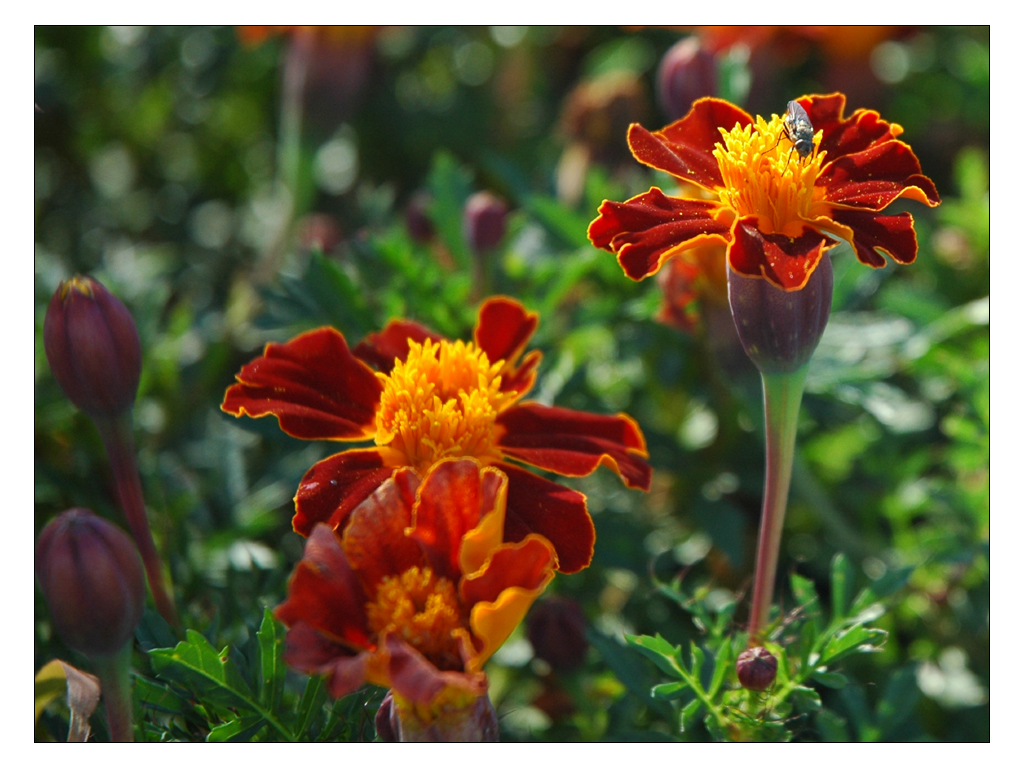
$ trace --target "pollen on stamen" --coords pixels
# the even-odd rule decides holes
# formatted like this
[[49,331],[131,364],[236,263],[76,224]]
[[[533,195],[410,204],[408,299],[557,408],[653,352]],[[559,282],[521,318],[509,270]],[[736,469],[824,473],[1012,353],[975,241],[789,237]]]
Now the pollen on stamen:
[[814,149],[806,158],[792,151],[792,144],[784,134],[784,119],[775,114],[769,122],[758,116],[755,124],[743,126],[737,125],[731,130],[719,129],[723,140],[713,150],[724,181],[719,193],[721,201],[742,216],[758,216],[761,230],[797,236],[801,233],[804,221],[809,220],[815,191],[814,183],[820,172],[826,154],[818,151],[822,135],[821,130],[814,136]]
[[440,458],[470,456],[491,464],[500,459],[495,426],[496,417],[518,397],[515,393],[500,391],[502,361],[490,362],[486,354],[472,343],[441,341],[436,343],[428,339],[422,344],[410,341],[410,351],[405,361],[398,361],[389,375],[377,374],[384,387],[377,415],[377,431],[375,440],[390,464],[412,466],[423,471]]

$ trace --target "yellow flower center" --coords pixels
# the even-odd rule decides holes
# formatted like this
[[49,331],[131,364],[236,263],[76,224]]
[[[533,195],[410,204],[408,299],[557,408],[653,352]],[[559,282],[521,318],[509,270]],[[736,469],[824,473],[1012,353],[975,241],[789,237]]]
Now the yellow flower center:
[[376,419],[376,443],[381,446],[387,463],[394,466],[411,466],[422,472],[439,459],[446,457],[474,457],[486,464],[498,461],[502,457],[496,446],[498,437],[495,422],[499,413],[516,399],[515,393],[500,391],[502,361],[491,364],[486,354],[472,343],[441,341],[437,344],[428,339],[422,344],[410,341],[409,355],[404,362],[397,362],[390,375],[377,374],[384,386]]
[[758,116],[754,125],[736,126],[730,131],[719,128],[724,140],[713,149],[724,183],[719,192],[720,200],[740,216],[758,215],[760,231],[785,234],[794,238],[802,233],[803,221],[810,219],[815,190],[814,184],[820,172],[825,153],[817,151],[823,134],[819,130],[814,137],[814,150],[806,157],[802,158],[784,132],[784,118],[773,114],[770,123]]
[[387,576],[379,583],[374,601],[367,604],[367,615],[370,628],[378,637],[387,632],[393,632],[425,656],[440,670],[461,670],[463,665],[454,631],[462,626],[455,586],[449,579],[436,576],[430,568],[414,566],[397,576]]

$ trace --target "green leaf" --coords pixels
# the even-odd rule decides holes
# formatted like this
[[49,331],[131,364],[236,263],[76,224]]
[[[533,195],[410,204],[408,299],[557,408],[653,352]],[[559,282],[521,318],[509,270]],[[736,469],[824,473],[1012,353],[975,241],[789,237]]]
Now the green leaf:
[[186,640],[178,643],[173,649],[153,649],[149,654],[156,675],[166,680],[179,683],[200,694],[204,701],[220,706],[253,708],[253,693],[234,665],[228,659],[228,649],[218,653],[202,634],[190,629],[186,631]]
[[853,593],[854,580],[856,575],[853,567],[848,558],[842,553],[837,553],[834,557],[831,564],[831,605],[833,621],[840,617],[846,616],[846,612]]
[[324,678],[319,675],[309,677],[297,710],[298,722],[295,732],[296,739],[305,741],[310,739],[310,730],[317,717],[322,711],[323,706],[327,698],[327,690]]
[[263,728],[268,725],[261,715],[254,715],[233,720],[215,727],[208,734],[207,741],[212,743],[221,742],[248,742]]
[[651,689],[651,695],[656,698],[670,700],[678,698],[684,693],[690,690],[688,683],[684,681],[676,681],[678,682],[664,683],[656,685]]
[[814,584],[811,580],[794,573],[791,576],[791,587],[800,608],[809,618],[818,634],[822,631],[823,623],[820,606]]
[[440,238],[447,247],[460,269],[464,270],[468,268],[472,257],[463,235],[462,226],[463,206],[470,193],[471,172],[459,166],[456,158],[444,151],[435,153],[432,166],[428,179],[428,187],[431,194],[430,217],[436,228]]
[[791,692],[791,698],[795,706],[800,710],[804,712],[814,712],[818,711],[822,708],[822,704],[820,696],[814,689],[802,686],[798,686]]
[[684,732],[693,727],[703,707],[702,702],[698,699],[694,699],[680,712],[680,731]]
[[873,628],[867,628],[857,625],[844,632],[838,634],[829,639],[818,661],[819,664],[829,664],[857,652],[870,652],[877,651],[884,642],[888,634],[885,630]]
[[582,248],[590,245],[587,233],[592,216],[582,216],[562,205],[552,198],[539,195],[533,195],[526,200],[526,208],[545,228],[562,239],[566,245],[572,248]]
[[646,636],[633,636],[626,634],[625,639],[627,644],[636,649],[656,664],[661,671],[677,679],[682,679],[681,668],[681,651],[679,647],[671,645],[659,635],[654,637]]
[[861,591],[855,599],[851,608],[851,614],[858,614],[870,605],[883,599],[894,592],[902,588],[907,582],[915,568],[908,566],[888,571],[880,578]]
[[844,719],[830,710],[822,709],[816,716],[815,721],[823,741],[833,743],[847,743],[851,741],[850,735]]
[[284,626],[275,620],[269,608],[265,608],[261,626],[256,635],[259,643],[260,659],[259,700],[266,707],[272,710],[277,710],[283,691],[286,669],[283,659],[285,631]]
[[909,667],[903,667],[895,672],[888,680],[883,695],[876,708],[877,716],[875,720],[883,726],[882,740],[890,740],[889,737],[914,711],[921,694],[914,670]]
[[718,651],[712,676],[707,691],[708,697],[713,699],[720,688],[733,664],[733,657],[731,644],[724,641]]
[[691,641],[691,671],[693,678],[697,681],[701,681],[703,668],[705,660],[705,655],[703,651],[695,642]]
[[840,689],[844,687],[848,684],[847,678],[841,673],[822,670],[814,672],[811,676],[815,681],[830,688],[836,689]]

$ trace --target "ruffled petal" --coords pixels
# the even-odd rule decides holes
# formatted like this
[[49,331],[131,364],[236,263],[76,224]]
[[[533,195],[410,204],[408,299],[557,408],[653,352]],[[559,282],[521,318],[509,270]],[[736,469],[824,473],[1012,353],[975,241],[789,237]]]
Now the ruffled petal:
[[723,182],[716,158],[711,154],[715,146],[723,140],[719,128],[730,130],[737,124],[744,126],[752,123],[751,117],[741,109],[723,100],[705,97],[695,102],[687,115],[659,131],[651,133],[638,124],[630,125],[627,138],[631,151],[639,162],[710,190],[721,187]]
[[[358,577],[346,558],[340,540],[332,528],[322,524],[315,527],[307,541],[303,555],[289,581],[287,599],[275,611],[276,618],[290,626],[302,621],[335,643],[344,643],[356,648],[370,648],[370,633],[365,614],[366,595]],[[318,649],[310,648],[308,643],[301,649],[307,658],[313,657]]]
[[941,202],[935,184],[921,173],[920,163],[909,146],[899,141],[887,141],[859,152],[841,157],[827,164],[815,184],[825,190],[824,200],[829,203],[879,211],[901,196],[935,207]]
[[595,533],[593,523],[587,510],[586,498],[583,494],[540,477],[512,464],[502,463],[497,465],[509,478],[504,538],[506,542],[519,542],[535,532],[550,541],[558,557],[558,571],[565,573],[574,573],[588,566],[593,556]]
[[527,392],[533,385],[536,375],[535,370],[541,359],[541,354],[536,351],[529,354],[519,366],[517,362],[538,324],[538,313],[529,312],[516,300],[506,297],[494,297],[486,301],[480,308],[474,338],[476,345],[484,351],[491,362],[505,361],[502,371],[501,391]]
[[599,208],[599,216],[589,225],[588,236],[594,245],[617,254],[619,263],[626,275],[635,280],[639,280],[656,272],[667,259],[684,250],[708,243],[728,244],[729,224],[715,217],[722,212],[722,205],[718,202],[670,197],[656,187],[623,203],[604,201]]
[[414,648],[393,634],[388,634],[383,644],[389,658],[387,671],[391,688],[406,700],[421,707],[429,707],[437,702],[442,695],[464,698],[468,701],[487,694],[487,683],[485,675],[480,672],[467,673],[439,670]]
[[[483,518],[494,511],[505,485],[505,479],[494,469],[484,470],[475,459],[447,459],[434,465],[419,488],[413,514],[412,528],[408,532],[409,539],[419,543],[429,564],[436,573],[457,583],[463,574],[460,556],[465,536],[480,524]],[[500,537],[494,535],[491,545],[496,546],[501,543]]]
[[903,133],[902,126],[882,120],[878,112],[858,108],[848,119],[843,117],[847,97],[839,92],[824,96],[816,95],[803,97],[797,100],[805,109],[815,131],[821,130],[823,134],[818,150],[827,152],[827,163],[844,156],[859,152],[872,146],[894,139]]
[[804,227],[801,236],[794,238],[781,234],[765,234],[758,229],[758,216],[749,216],[737,221],[734,232],[735,240],[728,252],[729,265],[737,273],[751,277],[762,277],[783,290],[797,290],[803,288],[825,252],[839,243],[810,227]]
[[287,665],[299,671],[327,676],[328,690],[332,697],[339,698],[358,689],[366,682],[370,653],[365,651],[354,653],[349,649],[331,641],[308,624],[300,620],[293,624],[286,632],[284,658]]
[[836,209],[831,216],[835,221],[853,231],[852,244],[860,261],[867,265],[878,268],[885,266],[885,259],[877,251],[883,251],[900,264],[911,264],[916,258],[918,245],[912,216],[908,213],[888,215],[867,211]]
[[326,523],[336,529],[342,528],[350,512],[394,472],[394,468],[386,466],[381,455],[375,448],[365,449],[356,449],[333,455],[316,463],[305,475],[300,483],[295,498],[296,512],[293,518],[293,529],[301,535],[308,536],[316,523]]
[[428,339],[438,341],[443,338],[416,322],[407,320],[391,320],[382,332],[368,334],[353,350],[354,355],[375,369],[386,374],[393,369],[396,358],[404,361],[408,354],[410,340],[421,343]]
[[513,406],[498,416],[497,424],[505,430],[498,443],[505,455],[531,465],[567,476],[586,476],[603,464],[619,474],[627,486],[648,490],[651,482],[651,468],[645,460],[647,453],[644,437],[635,421],[626,415],[608,416],[531,403]]
[[543,591],[554,576],[558,561],[551,543],[538,535],[531,535],[518,544],[507,544],[493,554],[492,558],[478,576],[464,580],[459,588],[464,604],[471,605],[470,625],[475,636],[483,642],[479,653],[468,662],[467,668],[473,670],[480,669],[485,661],[500,647],[524,618],[530,606]]
[[284,344],[268,343],[263,355],[244,366],[236,377],[239,383],[228,388],[221,409],[236,416],[247,415],[253,417],[276,416],[282,429],[291,436],[306,439],[362,440],[373,436],[375,414],[382,388],[372,370],[351,353],[343,336],[333,328],[321,328],[301,335]]
[[342,547],[348,561],[357,574],[366,593],[374,596],[378,584],[387,576],[398,575],[412,567],[423,564],[423,555],[417,543],[406,536],[405,531],[412,521],[412,511],[419,479],[412,469],[399,469],[392,478],[386,480],[352,511],[342,539]]

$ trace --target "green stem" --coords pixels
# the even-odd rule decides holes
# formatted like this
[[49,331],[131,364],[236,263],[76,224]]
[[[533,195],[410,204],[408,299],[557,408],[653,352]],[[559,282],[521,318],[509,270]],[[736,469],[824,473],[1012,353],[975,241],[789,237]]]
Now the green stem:
[[104,701],[111,742],[130,742],[134,741],[131,681],[131,658],[132,644],[129,640],[122,649],[109,656],[97,656],[93,659],[101,686],[102,697]]
[[158,611],[172,627],[177,627],[179,623],[177,612],[165,578],[162,561],[156,549],[144,504],[144,499],[136,461],[131,411],[116,419],[97,419],[96,423],[108,454],[114,476],[116,489],[133,537],[141,555],[152,595]]
[[752,605],[748,629],[751,643],[762,642],[761,633],[768,620],[772,597],[795,450],[796,431],[807,369],[807,365],[788,373],[762,373],[764,399],[766,448],[766,465],[762,512],[757,549]]

